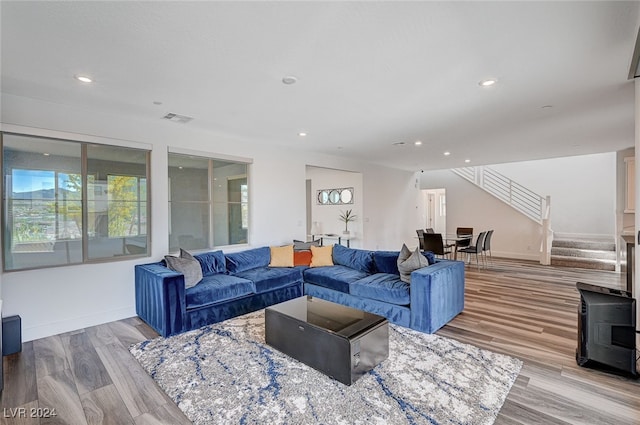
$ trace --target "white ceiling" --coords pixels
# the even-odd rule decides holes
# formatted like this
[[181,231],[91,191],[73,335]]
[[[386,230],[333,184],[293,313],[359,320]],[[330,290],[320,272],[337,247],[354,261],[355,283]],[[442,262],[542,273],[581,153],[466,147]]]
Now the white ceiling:
[[[634,86],[627,78],[640,20],[640,2],[196,2],[14,2],[0,2],[1,25],[2,92],[158,121],[168,112],[192,116],[194,121],[181,125],[285,148],[301,146],[318,152],[348,156],[410,170],[459,167],[467,157],[476,165],[621,150],[634,145]],[[96,82],[86,85],[72,79],[77,74],[91,75]],[[499,83],[489,88],[479,87],[479,80],[494,76]],[[298,77],[295,85],[284,85],[281,80],[289,74]],[[309,133],[304,139],[298,136],[300,130]]]

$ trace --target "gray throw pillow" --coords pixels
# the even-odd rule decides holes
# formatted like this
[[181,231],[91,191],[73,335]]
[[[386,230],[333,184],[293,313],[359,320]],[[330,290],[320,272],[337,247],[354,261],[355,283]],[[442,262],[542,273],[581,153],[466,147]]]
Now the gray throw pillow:
[[313,246],[319,247],[320,245],[320,241],[318,240],[310,242],[305,242],[297,240],[293,240],[294,244],[294,251],[306,251],[310,250],[310,247]]
[[403,282],[410,283],[411,281],[411,273],[414,271],[429,265],[427,258],[420,252],[419,248],[415,248],[417,249],[404,261],[400,262],[400,256],[399,259],[398,267],[400,274],[400,278]]
[[397,261],[398,266],[410,257],[412,253],[404,243],[403,244],[399,254]]
[[169,269],[182,273],[185,279],[185,288],[189,288],[194,286],[202,280],[203,275],[200,263],[188,252],[184,249],[180,249],[180,256],[178,257],[166,255],[164,258]]

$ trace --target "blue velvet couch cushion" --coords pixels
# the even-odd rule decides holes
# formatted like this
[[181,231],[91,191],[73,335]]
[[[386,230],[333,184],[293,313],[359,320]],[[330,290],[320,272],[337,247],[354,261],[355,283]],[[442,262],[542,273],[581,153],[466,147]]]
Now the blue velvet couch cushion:
[[266,267],[269,265],[271,257],[270,248],[267,246],[239,252],[230,253],[225,255],[226,259],[226,264],[228,272],[232,274],[236,274],[250,269]]
[[372,251],[349,248],[338,244],[333,246],[332,255],[334,264],[346,266],[359,271],[369,274],[374,273],[375,270]]
[[399,275],[399,271],[397,266],[397,262],[399,255],[399,251],[374,251],[373,256],[375,267],[377,272],[381,273],[394,274]]
[[[397,265],[397,261],[399,256],[399,251],[373,251],[373,258],[376,272],[400,275]],[[436,260],[435,255],[430,251],[423,251],[422,254],[427,258],[429,265],[435,264]]]
[[227,273],[226,263],[226,259],[222,251],[218,249],[218,251],[207,252],[202,254],[198,254],[194,256],[199,262],[202,268],[203,276],[208,276],[219,273]]
[[398,275],[394,274],[381,273],[377,273],[356,281],[349,284],[349,290],[350,294],[365,298],[377,300],[397,305],[410,305],[410,284],[401,281]]
[[304,281],[310,283],[339,291],[345,293],[349,293],[349,284],[365,277],[369,275],[367,273],[342,265],[333,265],[335,266],[317,267],[313,267],[309,268],[304,271]]
[[436,263],[436,259],[435,254],[431,251],[423,251],[422,254],[427,258],[429,265],[432,265]]
[[255,287],[253,281],[239,277],[221,273],[203,277],[201,282],[185,291],[186,297],[186,308],[189,309],[203,306],[237,298],[255,293]]
[[248,270],[238,273],[235,276],[250,280],[255,284],[255,292],[259,294],[286,287],[296,283],[302,283],[302,268],[280,268],[262,267]]

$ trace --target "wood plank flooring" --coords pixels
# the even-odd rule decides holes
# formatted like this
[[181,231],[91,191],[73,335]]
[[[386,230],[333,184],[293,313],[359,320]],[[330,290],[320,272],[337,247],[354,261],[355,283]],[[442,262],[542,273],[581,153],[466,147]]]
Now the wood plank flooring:
[[[613,272],[546,267],[530,262],[495,259],[487,270],[467,267],[465,310],[437,334],[523,359],[524,366],[497,419],[497,424],[640,424],[640,381],[577,366],[575,360],[578,294],[574,284],[579,281],[623,289],[624,275]],[[24,343],[22,353],[4,357],[5,388],[0,398],[0,424],[138,424],[188,424],[186,417],[142,369],[126,349],[130,344],[157,336],[155,332],[136,317]],[[57,416],[45,416],[54,409]]]

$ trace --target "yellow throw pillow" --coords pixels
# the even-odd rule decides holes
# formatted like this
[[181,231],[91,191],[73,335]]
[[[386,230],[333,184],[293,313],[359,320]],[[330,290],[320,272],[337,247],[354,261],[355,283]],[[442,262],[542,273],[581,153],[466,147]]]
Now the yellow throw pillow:
[[310,266],[311,267],[333,266],[332,255],[333,245],[319,247],[313,246],[310,247],[312,255]]
[[293,245],[289,245],[285,246],[276,247],[274,246],[270,247],[271,259],[269,267],[294,267],[294,254]]

